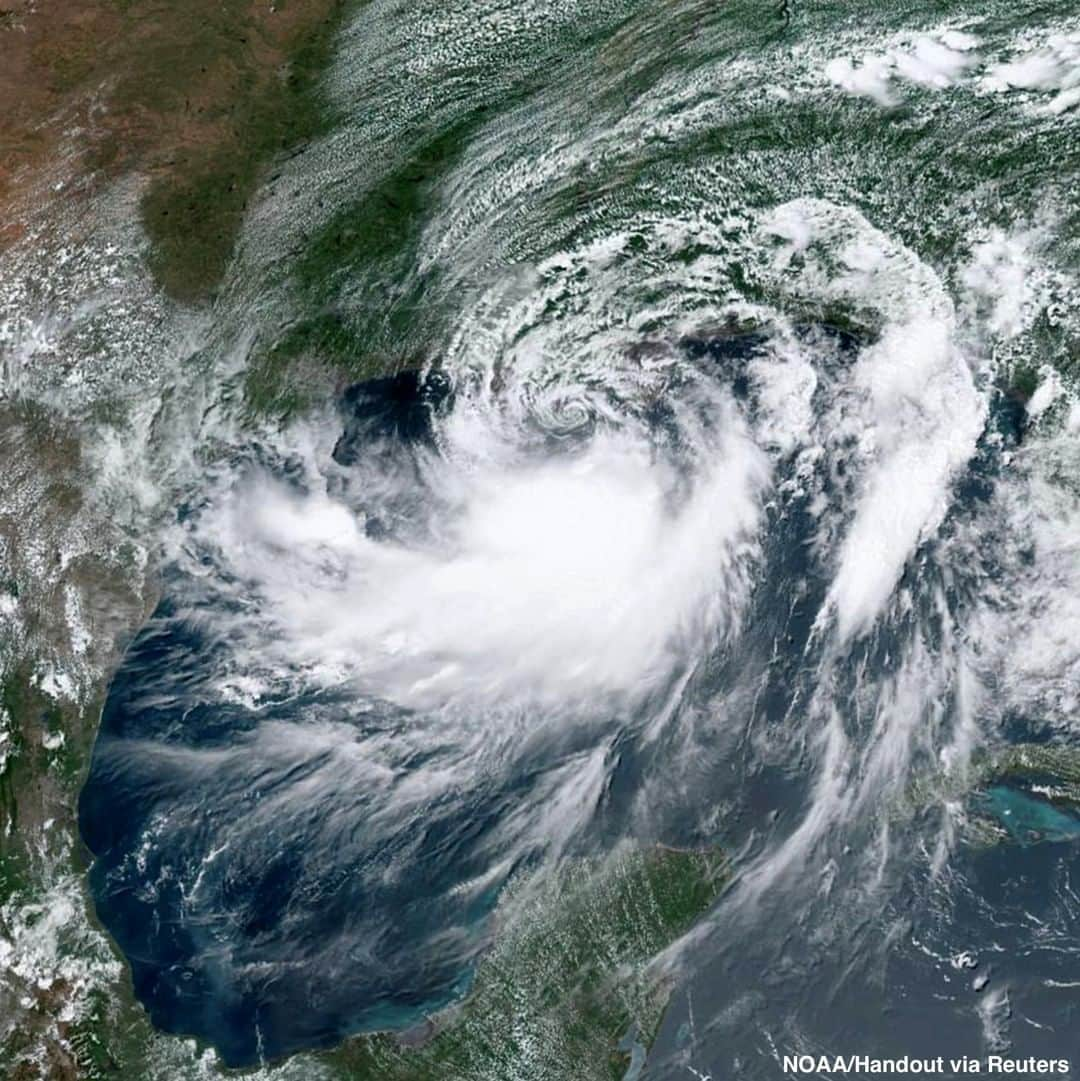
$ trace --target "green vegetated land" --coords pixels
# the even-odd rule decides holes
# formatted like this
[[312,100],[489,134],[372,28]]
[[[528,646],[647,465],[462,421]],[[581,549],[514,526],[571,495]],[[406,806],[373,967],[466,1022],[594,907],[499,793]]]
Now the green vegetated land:
[[[875,222],[882,223],[948,279],[966,264],[972,237],[991,223],[1036,219],[1046,190],[1031,183],[1032,160],[1054,160],[1060,177],[1080,177],[1080,153],[1068,130],[1033,132],[1023,114],[997,116],[999,137],[990,145],[958,108],[955,120],[910,106],[886,112],[872,102],[851,98],[823,110],[816,101],[796,102],[782,108],[766,100],[740,118],[720,123],[687,142],[640,147],[640,161],[606,163],[586,178],[560,184],[544,197],[553,236],[564,235],[591,200],[610,199],[613,188],[625,204],[647,214],[659,211],[654,192],[693,163],[707,162],[728,174],[749,207],[763,209],[798,196],[837,198],[837,176],[847,170],[842,196]],[[374,377],[423,361],[423,331],[440,325],[433,266],[421,277],[414,273],[423,226],[439,211],[444,182],[493,114],[479,108],[463,114],[441,131],[409,134],[414,148],[363,191],[340,193],[340,204],[311,232],[290,268],[295,314],[277,336],[254,351],[246,377],[245,396],[253,414],[287,419],[303,411],[325,388],[327,370],[343,381]],[[999,346],[1003,388],[1027,401],[1038,383],[1043,362],[1074,375],[1080,364],[1080,341],[1071,322],[1044,312],[1013,341]],[[1072,213],[1055,233],[1051,246],[1065,264],[1080,251],[1080,215]],[[729,272],[745,299],[770,304],[778,302],[735,257]],[[849,321],[865,330],[863,313],[838,310],[817,314],[838,325]],[[944,204],[950,210],[931,221],[910,209]],[[372,282],[378,282],[379,304],[370,304]]]
[[[424,359],[409,347],[418,327],[434,321],[436,312],[423,312],[427,284],[409,274],[422,226],[432,212],[439,182],[460,159],[487,113],[479,109],[446,130],[423,140],[404,160],[365,190],[350,198],[313,232],[289,270],[298,317],[273,341],[255,352],[250,361],[245,382],[245,399],[253,413],[287,419],[305,410],[327,381],[313,375],[313,364],[346,380],[368,379],[418,365]],[[357,309],[348,297],[356,283],[377,279],[383,283],[379,306]]]
[[[0,906],[52,859],[51,838],[41,835],[46,822],[54,826],[57,837],[73,832],[75,804],[93,744],[100,699],[96,694],[85,709],[44,689],[42,680],[50,668],[47,658],[21,655],[15,636],[0,639]],[[60,543],[81,512],[83,474],[80,445],[69,425],[33,402],[15,401],[0,405],[0,456],[10,490],[30,492],[22,506],[26,519],[38,523],[37,538],[52,571],[61,561]],[[23,632],[32,646],[41,646],[49,626],[65,627],[66,589],[47,573],[38,575],[34,560],[22,561],[11,539],[22,524],[0,511],[0,601],[26,609]],[[75,556],[66,567],[69,584],[92,585],[109,613],[90,623],[103,637],[94,648],[106,657],[115,649],[110,637],[126,629],[125,618],[139,618],[138,583],[129,580],[122,550],[96,555]],[[61,649],[69,644],[56,640],[51,643]]]
[[431,1035],[418,1046],[407,1047],[390,1035],[353,1038],[325,1059],[344,1078],[354,1081],[471,1081],[481,1078],[513,1078],[517,1081],[619,1081],[630,1063],[630,1038],[647,1050],[655,1037],[671,991],[671,981],[651,970],[649,962],[695,923],[715,901],[730,878],[727,863],[718,851],[685,851],[656,846],[619,855],[603,867],[580,861],[558,872],[534,894],[513,891],[501,909],[514,915],[478,966],[473,989],[463,1004],[433,1019]]
[[[152,244],[151,266],[162,287],[177,300],[198,301],[208,296],[223,278],[249,201],[269,161],[328,129],[331,119],[318,86],[333,48],[334,37],[348,6],[347,0],[318,0],[292,30],[258,53],[247,48],[248,37],[264,30],[263,24],[251,17],[246,4],[223,5],[223,17],[201,20],[186,43],[185,66],[196,64],[204,72],[227,68],[221,94],[212,94],[204,107],[209,114],[203,130],[183,143],[150,183],[142,202],[142,218]],[[128,90],[134,99],[144,95],[144,79],[160,83],[160,74],[151,75],[138,64]],[[166,86],[162,109],[168,110],[177,91]]]
[[[426,1030],[399,1036],[380,1033],[353,1037],[331,1051],[296,1057],[283,1067],[283,1079],[301,1076],[357,1081],[476,1081],[481,1078],[547,1081],[619,1081],[626,1073],[635,1043],[642,1055],[654,1041],[672,989],[672,979],[649,964],[701,918],[731,881],[730,867],[720,850],[689,851],[657,846],[625,850],[602,863],[575,860],[543,879],[521,879],[500,899],[493,945],[478,964],[471,990],[463,1001],[432,1018]],[[117,1003],[100,994],[67,1036],[80,1079],[95,1081],[167,1077],[158,1058],[164,1038],[153,1034],[143,1013],[127,994]]]
[[[0,947],[33,932],[34,925],[48,920],[47,901],[41,899],[41,882],[55,875],[57,863],[70,864],[69,874],[83,871],[80,859],[72,859],[68,840],[76,832],[74,809],[94,733],[78,710],[60,706],[36,686],[30,668],[21,665],[8,672],[0,683],[0,731],[5,732],[0,767]],[[62,1003],[72,989],[68,980],[48,978],[44,982],[0,983],[0,1078],[12,1081],[42,1077],[61,1079],[80,1077],[68,1050],[51,1041]],[[0,972],[8,961],[0,948]],[[4,1023],[9,1016],[18,1019],[14,1026]],[[60,1035],[69,1027],[59,1022]]]
[[[95,666],[111,664],[123,639],[145,615],[139,575],[132,553],[122,542],[109,550],[64,556],[65,539],[77,526],[83,502],[84,471],[79,443],[68,422],[33,402],[15,401],[0,407],[0,454],[9,491],[22,493],[18,517],[7,509],[0,511],[0,603],[20,610],[21,618],[5,626],[0,641],[0,1079],[73,1078],[81,1076],[64,1038],[72,1023],[65,1020],[66,1004],[79,998],[78,975],[98,961],[115,964],[100,937],[97,957],[85,938],[90,932],[89,902],[75,884],[86,869],[79,850],[76,816],[78,793],[89,762],[105,688],[99,685],[82,689],[83,700],[76,703],[74,677],[64,671],[65,684],[56,683],[56,657],[75,655]],[[95,606],[82,609],[80,623],[89,640],[73,644],[67,614],[73,588],[94,596]],[[26,552],[18,542],[28,522],[36,543]],[[68,905],[79,906],[67,919],[56,915]]]
[[1050,743],[1044,744],[1018,744],[1007,748],[992,757],[986,767],[986,782],[1001,780],[1021,780],[1041,785],[1047,799],[1064,806],[1080,809],[1080,748]]

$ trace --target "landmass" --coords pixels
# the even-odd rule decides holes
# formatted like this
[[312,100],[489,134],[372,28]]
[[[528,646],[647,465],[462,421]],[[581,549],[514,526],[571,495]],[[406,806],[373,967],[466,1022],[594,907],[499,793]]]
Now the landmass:
[[269,163],[325,130],[329,115],[318,85],[349,0],[195,0],[180,5],[143,0],[91,0],[75,5],[14,0],[0,12],[0,94],[6,103],[0,129],[0,247],[22,238],[44,205],[83,201],[120,176],[134,173],[141,178],[140,215],[153,251],[149,263],[161,286],[174,298],[189,303],[209,299],[224,273],[249,200]]
[[[672,975],[655,960],[708,911],[731,881],[730,867],[721,850],[684,850],[659,846],[627,848],[602,863],[579,858],[547,876],[522,876],[505,892],[496,911],[493,944],[477,966],[471,989],[463,1001],[438,1014],[418,1029],[402,1034],[378,1033],[352,1037],[333,1050],[296,1056],[281,1065],[229,1074],[287,1081],[295,1076],[330,1081],[447,1081],[513,1077],[522,1081],[618,1081],[640,1066],[658,1031],[673,985]],[[62,1028],[62,1042],[53,1045],[48,1074],[39,1073],[36,1032],[15,1033],[0,1046],[12,1081],[41,1076],[101,1079],[214,1076],[214,1054],[187,1041],[158,1037],[128,991],[117,1002],[95,992],[85,1015]],[[50,1008],[47,993],[43,990],[42,1012]]]

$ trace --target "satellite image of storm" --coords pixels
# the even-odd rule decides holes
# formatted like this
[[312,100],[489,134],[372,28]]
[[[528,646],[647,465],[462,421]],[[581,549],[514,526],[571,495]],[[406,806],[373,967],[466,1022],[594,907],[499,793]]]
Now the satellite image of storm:
[[1080,0],[0,0],[0,1081],[773,1081],[999,1077],[1080,1079]]

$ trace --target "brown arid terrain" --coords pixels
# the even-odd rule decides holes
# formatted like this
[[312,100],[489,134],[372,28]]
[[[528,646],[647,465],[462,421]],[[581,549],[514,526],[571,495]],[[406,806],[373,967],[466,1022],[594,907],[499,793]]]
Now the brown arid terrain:
[[325,120],[314,88],[345,6],[344,0],[190,0],[182,4],[152,0],[87,0],[76,4],[48,3],[41,0],[5,0],[0,10],[0,200],[0,250],[24,236],[30,218],[52,199],[82,200],[119,175],[135,173],[145,182],[140,211],[153,249],[151,263],[160,284],[176,299],[195,303],[210,296],[226,265],[247,202],[267,161],[316,133]]

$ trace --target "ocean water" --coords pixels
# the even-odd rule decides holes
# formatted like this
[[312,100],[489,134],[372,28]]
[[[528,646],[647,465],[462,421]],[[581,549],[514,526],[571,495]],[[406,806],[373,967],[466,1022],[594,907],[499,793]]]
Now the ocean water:
[[[1068,5],[852,5],[471,3],[368,4],[344,36],[327,82],[341,123],[266,183],[218,309],[194,453],[161,534],[162,599],[113,679],[80,811],[98,914],[131,963],[137,995],[159,1028],[204,1039],[231,1065],[250,1065],[371,1029],[403,1028],[462,995],[492,932],[490,914],[506,882],[629,842],[724,846],[738,879],[679,952],[674,997],[641,1077],[777,1078],[783,1054],[1075,1055],[1077,820],[1033,791],[980,781],[979,762],[1014,742],[1075,746],[1080,684],[1080,409],[1069,380],[1075,359],[1080,24]],[[330,355],[351,373],[324,402],[284,423],[242,423],[235,355],[257,373],[268,349],[290,350],[300,327],[312,381]]]

